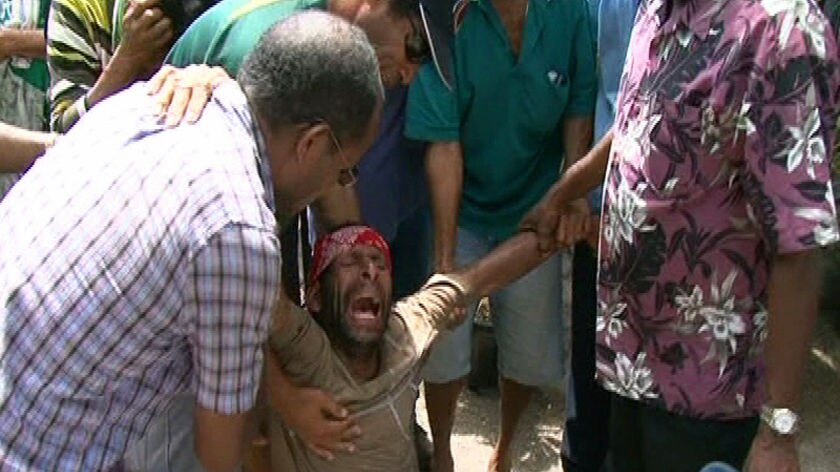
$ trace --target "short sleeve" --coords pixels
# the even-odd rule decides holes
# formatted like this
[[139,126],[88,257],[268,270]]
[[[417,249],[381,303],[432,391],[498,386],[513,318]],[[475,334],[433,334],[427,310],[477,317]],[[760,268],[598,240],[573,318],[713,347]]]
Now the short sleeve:
[[758,225],[761,235],[774,253],[793,253],[831,244],[838,240],[837,218],[831,181],[830,161],[833,147],[840,82],[837,46],[832,34],[822,34],[815,30],[803,31],[797,22],[783,43],[777,29],[782,28],[784,12],[772,17],[768,29],[761,37],[747,91],[736,122],[737,130],[746,134],[744,142],[745,174],[742,180],[751,216]]
[[573,41],[571,62],[572,66],[569,101],[565,112],[566,116],[585,116],[594,114],[595,103],[597,91],[597,81],[594,43],[592,29],[592,22],[587,8],[582,8],[582,13],[577,23],[575,37]]
[[245,412],[253,407],[262,368],[262,347],[267,337],[271,314],[279,289],[279,244],[274,234],[265,230],[242,225],[228,225],[212,237],[193,259],[190,273],[193,292],[194,313],[193,328],[190,338],[191,343],[198,405],[221,414],[237,414]]
[[86,110],[85,95],[94,85],[105,66],[102,62],[100,48],[95,42],[91,32],[100,28],[92,14],[91,9],[83,2],[75,0],[55,0],[51,4],[47,30],[47,60],[51,81],[49,94],[50,108],[50,127],[52,131],[65,133],[74,125]]
[[433,64],[427,63],[420,68],[417,75],[410,85],[407,105],[405,135],[409,138],[423,141],[438,142],[460,140],[460,120],[455,91],[448,88],[439,76]]
[[448,276],[437,274],[432,276],[418,292],[401,300],[395,305],[394,313],[404,320],[409,336],[409,341],[414,347],[418,357],[422,357],[440,332],[453,328],[462,322],[455,314],[454,307],[465,304],[464,299],[466,291],[459,282]]

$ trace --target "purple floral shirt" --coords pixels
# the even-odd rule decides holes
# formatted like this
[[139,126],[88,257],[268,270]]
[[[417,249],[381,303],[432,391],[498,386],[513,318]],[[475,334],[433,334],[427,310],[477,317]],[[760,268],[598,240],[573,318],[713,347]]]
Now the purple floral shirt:
[[812,0],[671,1],[649,0],[640,6],[619,94],[611,160],[607,173],[600,250],[597,373],[607,390],[684,415],[701,418],[729,419],[755,415],[764,399],[764,379],[761,349],[766,334],[768,277],[773,254],[803,251],[837,242],[838,230],[829,167],[840,84],[837,43],[824,17]]

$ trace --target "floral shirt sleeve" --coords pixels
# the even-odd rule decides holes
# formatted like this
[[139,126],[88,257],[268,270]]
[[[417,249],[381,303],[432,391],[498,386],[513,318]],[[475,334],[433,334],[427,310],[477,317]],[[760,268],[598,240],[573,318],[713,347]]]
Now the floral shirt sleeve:
[[836,48],[832,57],[828,55],[832,32],[814,15],[789,9],[794,2],[783,0],[766,0],[762,2],[770,18],[756,54],[759,59],[750,75],[750,84],[741,106],[743,124],[746,134],[744,149],[745,176],[743,184],[751,212],[772,252],[777,253],[794,252],[837,242],[838,233],[829,162],[837,117],[838,90]]

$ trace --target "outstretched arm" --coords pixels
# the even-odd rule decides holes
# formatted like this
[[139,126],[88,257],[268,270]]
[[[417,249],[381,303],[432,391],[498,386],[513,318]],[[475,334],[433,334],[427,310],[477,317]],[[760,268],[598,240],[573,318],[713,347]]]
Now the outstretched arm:
[[513,236],[484,257],[451,275],[463,286],[466,298],[473,299],[485,296],[511,283],[531,271],[551,256],[553,252],[543,252],[539,249],[537,234],[532,231],[524,231]]

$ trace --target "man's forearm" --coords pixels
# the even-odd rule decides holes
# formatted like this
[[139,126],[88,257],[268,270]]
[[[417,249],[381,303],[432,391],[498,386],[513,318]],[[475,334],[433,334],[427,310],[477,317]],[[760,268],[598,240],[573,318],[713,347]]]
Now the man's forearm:
[[104,68],[101,74],[87,94],[87,106],[92,107],[99,102],[132,84],[136,79],[138,72],[129,62],[119,61],[120,47],[118,47],[113,58]]
[[585,197],[590,190],[603,182],[610,154],[613,135],[611,129],[592,149],[576,162],[568,167],[561,179],[553,186],[551,192],[555,200],[560,203],[566,203],[572,200]]
[[42,59],[46,57],[46,41],[43,29],[33,30],[30,29],[26,30],[11,28],[0,28],[0,60],[7,57],[40,58]]
[[765,346],[765,353],[768,395],[768,404],[774,407],[784,407],[796,409],[800,398],[805,363],[808,356],[810,342],[818,312],[822,271],[820,255],[818,249],[806,252],[788,255],[780,255],[775,258],[769,286],[769,302],[768,335]]
[[579,161],[585,155],[591,144],[593,135],[593,121],[592,116],[581,116],[568,118],[564,120],[562,127],[565,154],[564,171]]
[[353,187],[344,187],[336,184],[332,189],[320,197],[313,203],[312,208],[316,216],[317,228],[319,234],[325,231],[329,231],[346,224],[351,223],[358,223],[362,221],[361,213],[356,192]]
[[474,263],[456,272],[454,276],[463,286],[466,291],[467,298],[474,299],[485,296],[513,282],[529,272],[546,260],[554,253],[541,253],[538,246],[538,242],[536,234],[530,231],[524,231],[515,235],[497,247],[487,255]]
[[38,156],[44,153],[46,147],[54,141],[55,135],[47,133],[26,130],[2,123],[0,123],[0,147],[3,151],[0,155],[0,173],[15,173],[24,172]]
[[194,444],[196,455],[204,469],[209,472],[229,472],[235,470],[242,460],[244,449],[244,437],[247,418],[246,414],[226,415],[220,414],[196,405],[195,422],[195,433]]
[[461,146],[458,141],[431,143],[427,151],[425,163],[431,203],[434,231],[434,259],[435,267],[440,270],[448,270],[452,268],[456,242],[457,218],[460,204],[463,180],[463,158]]

